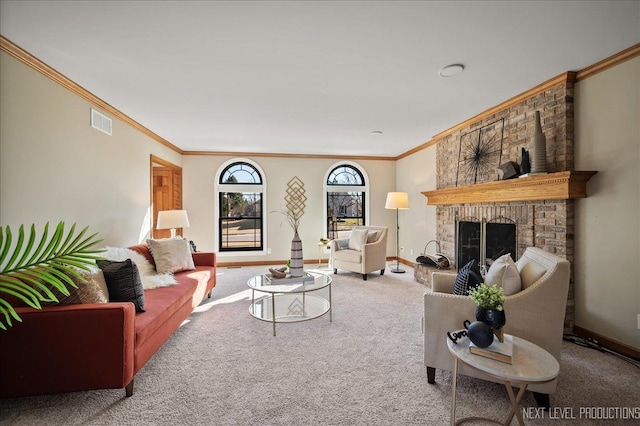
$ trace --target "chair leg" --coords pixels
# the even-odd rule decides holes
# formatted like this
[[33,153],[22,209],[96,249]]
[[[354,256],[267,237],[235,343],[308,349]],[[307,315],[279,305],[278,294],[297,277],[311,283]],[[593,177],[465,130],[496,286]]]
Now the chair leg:
[[536,392],[533,392],[533,395],[536,402],[538,406],[539,407],[544,409],[544,411],[549,411],[550,407],[550,398],[549,394],[540,393]]
[[381,269],[380,274],[380,275],[384,275],[385,269]]
[[429,385],[430,384],[435,384],[435,368],[427,366],[426,368],[427,372],[427,377]]
[[338,270],[337,268],[334,268],[334,274],[337,274]]
[[362,274],[362,276],[363,280],[364,280],[366,281],[368,277],[368,274]]

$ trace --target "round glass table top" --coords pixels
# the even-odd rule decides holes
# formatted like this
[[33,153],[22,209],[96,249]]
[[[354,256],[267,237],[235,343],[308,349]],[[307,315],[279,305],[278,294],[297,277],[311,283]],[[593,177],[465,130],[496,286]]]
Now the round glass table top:
[[299,279],[295,278],[288,278],[271,280],[264,275],[258,275],[253,277],[248,280],[247,285],[254,290],[267,293],[300,293],[313,291],[321,289],[330,285],[332,281],[331,277],[321,273],[304,271],[314,279],[310,282],[303,282]]

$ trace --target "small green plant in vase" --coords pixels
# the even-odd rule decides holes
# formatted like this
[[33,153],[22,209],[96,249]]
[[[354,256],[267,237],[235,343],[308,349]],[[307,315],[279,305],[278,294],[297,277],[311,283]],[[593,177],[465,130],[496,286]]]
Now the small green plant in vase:
[[494,331],[494,332],[502,342],[502,334],[501,329],[506,323],[506,318],[504,308],[505,297],[502,288],[494,284],[489,284],[483,283],[468,291],[469,296],[476,304],[476,320],[487,323]]

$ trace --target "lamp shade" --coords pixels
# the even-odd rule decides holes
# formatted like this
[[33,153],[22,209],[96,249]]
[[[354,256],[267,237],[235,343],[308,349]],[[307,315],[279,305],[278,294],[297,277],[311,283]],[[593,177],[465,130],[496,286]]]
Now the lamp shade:
[[389,192],[387,195],[385,206],[386,209],[409,209],[408,194],[405,192]]
[[190,226],[186,210],[167,210],[158,212],[158,217],[157,222],[156,229],[167,229],[186,228]]

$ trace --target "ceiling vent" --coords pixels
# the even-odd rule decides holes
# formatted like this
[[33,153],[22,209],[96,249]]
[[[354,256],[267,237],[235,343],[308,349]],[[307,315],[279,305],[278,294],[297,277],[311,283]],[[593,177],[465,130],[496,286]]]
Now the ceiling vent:
[[103,114],[92,108],[91,111],[91,127],[96,129],[111,136],[112,134],[112,120]]

